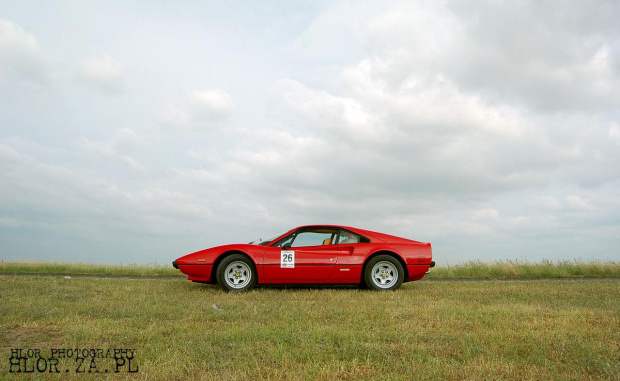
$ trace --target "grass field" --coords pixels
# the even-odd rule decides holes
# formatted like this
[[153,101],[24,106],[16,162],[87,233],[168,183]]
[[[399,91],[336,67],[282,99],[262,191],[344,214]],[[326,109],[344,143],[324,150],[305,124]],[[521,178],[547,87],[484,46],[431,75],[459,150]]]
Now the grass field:
[[452,279],[457,278],[466,279],[470,278],[491,279],[532,278],[536,279],[545,278],[569,278],[592,277],[620,277],[620,262],[609,262],[593,261],[589,262],[579,261],[562,261],[554,262],[546,260],[541,262],[511,261],[500,261],[488,263],[477,261],[451,266],[439,266],[433,269],[429,278],[435,278]]
[[[222,292],[215,286],[200,285],[180,279],[129,279],[1,276],[0,281],[0,362],[0,377],[7,379],[50,379],[227,380],[468,380],[620,380],[620,280],[616,278],[571,280],[412,282],[393,292],[375,292],[353,289],[285,289],[261,288],[239,294]],[[123,367],[119,374],[97,375],[77,373],[75,359],[60,359],[59,374],[36,374],[10,373],[9,358],[13,348],[39,349],[44,357],[50,355],[53,348],[135,349],[133,374]],[[114,370],[110,359],[98,360],[97,371]],[[83,366],[81,370],[87,373],[90,366]]]
[[[545,261],[532,263],[523,261],[500,261],[491,263],[477,262],[469,262],[452,266],[445,266],[438,264],[426,278],[455,279],[469,279],[473,278],[482,279],[546,278],[602,277],[620,277],[620,262],[603,262],[563,261],[557,262]],[[149,276],[176,276],[183,277],[184,275],[170,265],[106,265],[74,263],[18,262],[0,262],[0,273],[11,274],[87,274],[110,275]]]
[[172,265],[139,265],[135,264],[127,265],[106,265],[96,264],[72,263],[33,262],[0,262],[0,273],[17,274],[84,274],[107,275],[151,276],[175,276],[184,277],[178,270],[173,268]]

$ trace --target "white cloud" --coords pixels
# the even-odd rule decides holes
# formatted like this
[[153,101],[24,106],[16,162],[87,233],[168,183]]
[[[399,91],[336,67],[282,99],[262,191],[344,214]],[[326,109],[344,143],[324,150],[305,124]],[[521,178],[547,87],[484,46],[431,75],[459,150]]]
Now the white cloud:
[[577,110],[600,111],[610,107],[618,107],[620,96],[617,75],[609,75],[605,46],[618,36],[616,17],[617,9],[605,1],[594,1],[587,4],[572,1],[562,5],[562,12],[558,12],[557,3],[523,2],[507,4],[483,0],[474,7],[466,2],[450,2],[450,9],[458,18],[464,29],[464,38],[459,54],[464,60],[447,62],[442,67],[452,72],[462,87],[482,92],[488,96],[496,97],[542,113]]
[[122,63],[116,59],[106,55],[100,56],[81,60],[78,65],[78,80],[94,91],[106,95],[115,95],[123,92],[125,88],[124,72]]
[[3,81],[6,85],[15,81],[41,84],[47,82],[48,78],[48,68],[36,38],[18,25],[8,20],[0,18],[0,86]]
[[210,117],[218,119],[229,117],[234,112],[235,108],[232,97],[225,91],[221,89],[205,89],[207,90],[195,91],[190,92],[188,96],[191,101],[200,107],[199,112],[204,112]]
[[235,112],[236,108],[232,97],[224,89],[213,89],[199,90],[192,91],[187,93],[187,99],[177,101],[184,105],[180,107],[169,102],[162,110],[160,116],[162,124],[172,131],[174,130],[187,132],[190,131],[218,131],[221,124],[232,116]]
[[570,195],[572,196],[567,196],[566,199],[568,206],[573,209],[582,210],[589,210],[593,209],[591,204],[588,200],[576,195]]
[[[133,236],[130,241],[139,246],[142,238],[177,235],[187,236],[197,221],[203,221],[213,214],[210,207],[203,202],[199,194],[189,193],[184,189],[158,183],[152,178],[145,182],[143,177],[130,176],[130,181],[126,181],[123,175],[104,166],[85,165],[87,156],[80,150],[99,148],[107,158],[111,153],[103,148],[104,144],[89,142],[77,147],[78,151],[70,152],[68,163],[58,163],[60,157],[68,154],[50,150],[40,145],[13,139],[4,139],[0,144],[0,166],[4,167],[0,174],[0,209],[10,213],[0,219],[1,234],[10,234],[16,229],[25,229],[38,237],[41,244],[47,244],[49,251],[56,237],[67,237],[64,254],[73,260],[100,262],[114,261],[118,262],[139,261],[140,257],[126,251],[128,247],[110,250],[121,237],[127,235]],[[109,142],[108,147],[132,138],[132,132],[120,130]],[[85,240],[91,242],[89,251],[71,253],[77,243]],[[151,249],[155,252],[162,251],[162,247]],[[22,242],[16,237],[11,242]],[[182,182],[182,178],[174,176],[176,180]],[[22,152],[30,150],[33,155]],[[125,160],[121,154],[117,159]],[[97,246],[105,242],[105,246]]]
[[[370,1],[357,2],[355,9],[355,17],[352,17],[351,5],[344,2],[332,2],[328,10],[317,15],[301,32],[296,35],[292,44],[287,51],[293,61],[305,64],[309,63],[330,66],[353,62],[362,52],[363,34],[366,19],[385,7],[383,4]],[[327,71],[332,73],[328,67]]]
[[88,156],[95,158],[101,158],[110,159],[117,163],[136,171],[142,171],[145,169],[142,163],[132,156],[145,144],[143,139],[138,136],[133,130],[127,128],[123,128],[116,131],[114,135],[108,141],[95,141],[85,138],[77,139],[74,144],[78,150]]
[[544,210],[551,211],[557,211],[561,209],[562,205],[560,201],[556,198],[551,196],[538,196],[534,198],[534,204],[538,207]]
[[[433,242],[438,261],[513,258],[519,255],[571,258],[587,249],[603,259],[618,244],[620,156],[618,9],[607,2],[564,2],[560,13],[556,5],[537,2],[500,3],[492,1],[402,2],[308,3],[302,9],[251,7],[247,17],[224,5],[207,2],[178,9],[183,18],[150,11],[134,20],[121,2],[98,14],[98,27],[85,30],[79,16],[90,6],[57,13],[53,23],[31,13],[31,31],[6,21],[1,24],[0,81],[5,88],[18,83],[44,83],[49,70],[33,32],[45,46],[45,57],[53,58],[54,83],[42,92],[1,92],[0,113],[0,233],[17,232],[29,238],[9,249],[36,252],[44,245],[59,256],[71,245],[108,250],[112,241],[118,251],[151,258],[156,251],[164,258],[214,244],[249,239],[304,223],[346,223]],[[86,92],[65,83],[68,71],[93,92]],[[161,34],[152,28],[153,23],[170,26]],[[214,25],[201,15],[220,14]],[[90,57],[91,51],[115,54]],[[102,99],[97,93],[124,97]],[[8,11],[23,7],[17,1]],[[78,258],[81,247],[71,249]]]
[[616,139],[620,139],[620,124],[617,123],[613,123],[609,128],[609,136]]
[[191,116],[184,111],[174,106],[175,105],[167,104],[163,109],[161,116],[164,124],[171,126],[186,126],[191,120]]
[[383,126],[380,119],[368,111],[354,99],[334,96],[324,91],[318,91],[310,89],[295,80],[283,80],[280,84],[283,91],[283,97],[286,104],[303,117],[313,129],[313,133],[319,133],[324,136],[336,134],[341,140],[357,141],[361,139],[381,139],[381,134],[386,132],[385,126]]
[[474,212],[472,216],[473,219],[477,221],[495,221],[499,220],[499,212],[496,210],[492,208],[483,208],[485,209],[480,209]]

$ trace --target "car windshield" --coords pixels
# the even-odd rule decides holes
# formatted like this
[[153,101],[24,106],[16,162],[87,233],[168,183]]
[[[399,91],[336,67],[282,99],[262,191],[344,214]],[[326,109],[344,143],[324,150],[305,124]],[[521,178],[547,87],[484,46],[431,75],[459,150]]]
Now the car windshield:
[[274,239],[279,237],[285,233],[281,233],[277,235],[275,235],[273,236],[264,240],[261,238],[255,240],[250,242],[249,244],[252,244],[261,246],[265,246],[272,242]]

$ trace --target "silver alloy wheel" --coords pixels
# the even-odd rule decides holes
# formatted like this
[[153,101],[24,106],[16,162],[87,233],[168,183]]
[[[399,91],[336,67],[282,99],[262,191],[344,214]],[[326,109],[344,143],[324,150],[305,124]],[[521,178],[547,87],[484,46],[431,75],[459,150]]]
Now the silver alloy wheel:
[[252,278],[252,271],[248,264],[242,261],[234,261],[229,264],[226,268],[224,274],[226,283],[230,288],[237,289],[242,289],[248,285]]
[[386,261],[380,261],[373,266],[371,273],[371,277],[372,281],[376,287],[383,289],[387,289],[393,286],[397,281],[399,277],[398,270],[395,265],[390,262]]

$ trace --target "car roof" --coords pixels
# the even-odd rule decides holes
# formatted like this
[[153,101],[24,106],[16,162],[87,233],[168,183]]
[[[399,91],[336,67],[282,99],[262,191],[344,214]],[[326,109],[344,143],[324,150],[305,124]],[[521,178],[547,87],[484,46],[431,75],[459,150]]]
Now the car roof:
[[322,227],[331,228],[339,228],[351,231],[359,234],[368,238],[374,239],[386,242],[420,242],[414,240],[396,236],[378,232],[359,228],[344,225],[324,224],[313,224],[311,225],[303,225],[291,230],[297,230],[303,228],[311,228],[315,227],[318,228]]

